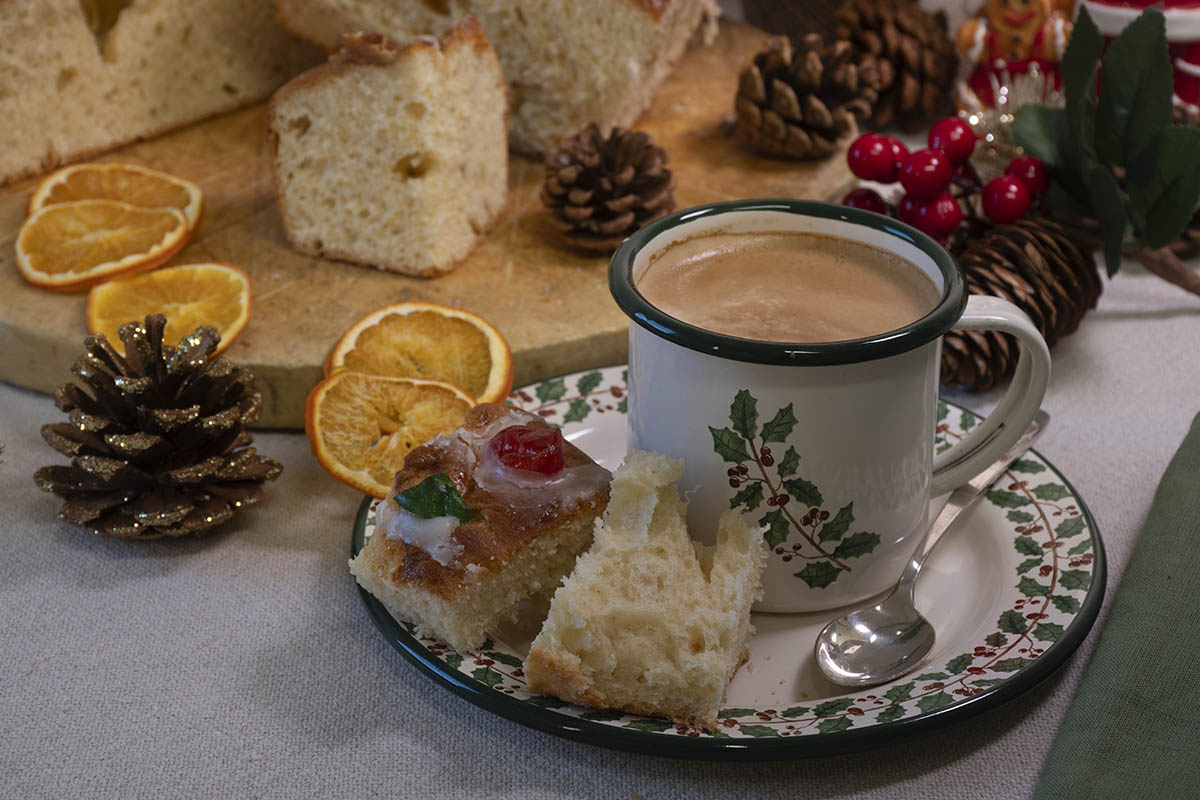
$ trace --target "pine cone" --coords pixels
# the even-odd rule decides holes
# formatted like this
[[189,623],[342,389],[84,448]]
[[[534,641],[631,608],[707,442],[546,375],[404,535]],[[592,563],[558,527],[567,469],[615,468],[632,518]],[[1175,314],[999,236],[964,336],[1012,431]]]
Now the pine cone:
[[735,102],[736,117],[735,135],[740,142],[771,156],[804,159],[826,158],[835,152],[838,141],[854,135],[857,130],[856,122],[867,119],[878,96],[881,78],[873,56],[862,57],[849,42],[841,41],[827,45],[819,34],[807,34],[795,52],[787,37],[774,37],[741,74]]
[[858,48],[877,59],[881,77],[880,98],[874,106],[870,122],[876,129],[896,124],[909,133],[919,131],[928,119],[950,110],[956,66],[956,54],[949,36],[944,11],[931,14],[921,9],[915,0],[846,0],[842,7],[834,12],[834,35],[838,39],[851,41]]
[[[1014,223],[996,226],[956,256],[966,275],[969,293],[1005,298],[1026,312],[1050,345],[1076,329],[1083,315],[1096,305],[1102,288],[1092,250],[1077,243],[1082,237],[1050,219],[1028,217]],[[941,379],[944,385],[986,391],[1015,371],[1019,349],[1013,337],[993,331],[953,331],[944,336]]]
[[61,386],[54,395],[57,407],[68,414],[71,422],[43,425],[41,435],[52,448],[73,458],[70,466],[45,466],[35,473],[36,484],[66,500],[59,517],[96,535],[132,539],[147,539],[193,533],[227,521],[236,510],[259,501],[262,482],[279,477],[281,464],[257,454],[242,426],[257,418],[262,402],[249,371],[221,357],[210,358],[220,338],[212,328],[200,327],[174,347],[163,345],[164,315],[150,315],[141,323],[128,323],[118,330],[127,355],[120,356],[101,333],[85,337],[86,353],[76,360],[71,371],[92,389],[90,395],[73,382]]
[[666,167],[668,156],[663,148],[655,146],[647,133],[614,127],[607,139],[593,123],[564,142],[562,149],[545,160],[546,177],[541,196],[543,204],[551,211],[552,221],[572,244],[590,251],[611,252],[629,235],[647,223],[671,212],[675,207],[673,194],[674,177]]

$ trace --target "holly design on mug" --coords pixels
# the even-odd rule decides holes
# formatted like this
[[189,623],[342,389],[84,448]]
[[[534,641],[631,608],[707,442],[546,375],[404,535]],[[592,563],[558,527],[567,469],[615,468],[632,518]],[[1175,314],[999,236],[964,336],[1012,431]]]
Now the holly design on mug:
[[[773,554],[784,562],[808,562],[793,575],[815,589],[831,585],[842,573],[854,570],[849,560],[859,558],[873,551],[881,541],[877,533],[865,531],[849,532],[854,525],[853,502],[849,502],[834,513],[824,507],[824,496],[815,484],[800,475],[800,454],[787,441],[798,422],[791,403],[779,409],[771,419],[760,426],[756,398],[745,388],[735,394],[730,409],[730,427],[716,428],[709,426],[715,453],[732,466],[726,470],[730,487],[737,490],[730,499],[730,508],[742,508],[744,513],[755,512],[765,504],[767,509],[757,522],[764,530],[764,537]],[[774,443],[787,448],[778,458],[770,445]]]

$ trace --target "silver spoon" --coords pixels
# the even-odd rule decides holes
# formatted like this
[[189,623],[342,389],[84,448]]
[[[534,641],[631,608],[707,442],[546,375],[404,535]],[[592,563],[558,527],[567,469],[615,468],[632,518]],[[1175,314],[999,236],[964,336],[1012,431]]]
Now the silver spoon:
[[935,642],[935,627],[916,610],[914,600],[915,581],[925,561],[952,522],[975,501],[1011,464],[1028,450],[1047,425],[1050,415],[1040,410],[1019,440],[993,464],[969,482],[955,490],[916,548],[898,583],[884,599],[874,606],[858,609],[830,622],[817,636],[815,654],[819,669],[835,684],[852,687],[863,687],[890,681],[916,668]]

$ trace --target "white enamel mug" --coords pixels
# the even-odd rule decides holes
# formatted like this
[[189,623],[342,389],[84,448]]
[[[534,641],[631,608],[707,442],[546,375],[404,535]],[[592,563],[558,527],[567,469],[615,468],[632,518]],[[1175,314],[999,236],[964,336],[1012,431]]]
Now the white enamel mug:
[[[680,211],[647,225],[620,245],[610,266],[610,289],[619,306],[631,318],[628,420],[631,446],[685,460],[681,488],[689,493],[688,525],[693,538],[712,542],[720,513],[735,506],[763,528],[771,553],[763,579],[764,595],[755,610],[774,612],[808,612],[843,606],[872,597],[895,584],[927,523],[930,498],[965,483],[1014,443],[1039,409],[1049,380],[1050,362],[1046,343],[1025,313],[1003,299],[967,295],[962,271],[947,252],[924,233],[888,217],[832,204],[783,200],[753,200],[713,204]],[[899,329],[861,339],[821,343],[778,343],[737,338],[688,325],[653,307],[636,289],[637,280],[658,251],[675,242],[709,233],[808,232],[858,242],[898,255],[922,270],[941,292],[933,311]],[[1022,346],[1018,365],[1008,390],[989,417],[946,451],[933,453],[942,337],[951,328],[999,330],[1016,336]]]

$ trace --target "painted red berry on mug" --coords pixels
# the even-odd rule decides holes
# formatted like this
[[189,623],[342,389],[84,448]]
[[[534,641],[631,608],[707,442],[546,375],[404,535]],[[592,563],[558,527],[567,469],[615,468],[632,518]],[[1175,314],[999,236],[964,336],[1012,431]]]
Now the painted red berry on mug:
[[1013,159],[1005,170],[1006,175],[1017,178],[1023,182],[1034,195],[1042,196],[1047,192],[1050,182],[1049,172],[1043,162],[1033,156],[1020,156]]
[[842,200],[842,205],[886,215],[889,211],[887,204],[877,192],[867,188],[857,188],[850,191]]
[[1013,222],[1021,218],[1029,208],[1032,198],[1030,191],[1021,180],[1007,175],[992,179],[985,187],[982,198],[983,211],[992,221],[1003,224]]
[[929,148],[941,150],[952,163],[957,164],[965,162],[971,155],[974,149],[976,141],[976,135],[967,123],[956,117],[947,117],[935,124],[931,130],[928,139]]
[[920,230],[939,240],[946,237],[955,230],[962,221],[963,215],[961,208],[956,200],[949,193],[943,192],[934,199],[918,203],[915,210],[916,215],[912,224]]
[[847,152],[847,162],[853,174],[861,179],[889,183],[896,180],[898,167],[897,161],[887,137],[877,134],[864,134],[853,142]]
[[952,167],[949,159],[941,151],[926,149],[911,153],[900,171],[900,181],[909,195],[917,200],[932,200],[946,189],[952,177]]

